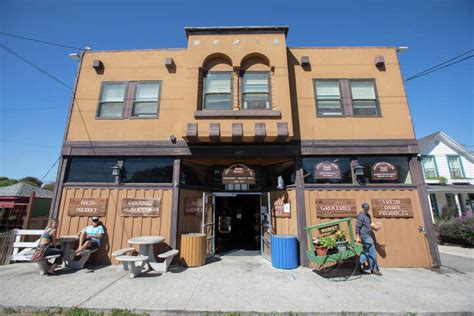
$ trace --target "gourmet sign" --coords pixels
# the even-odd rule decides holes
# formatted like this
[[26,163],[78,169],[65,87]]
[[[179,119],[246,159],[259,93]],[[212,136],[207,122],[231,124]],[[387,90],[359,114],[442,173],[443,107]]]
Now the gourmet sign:
[[316,213],[318,218],[332,218],[355,217],[357,214],[356,202],[355,199],[316,199]]
[[202,198],[188,197],[185,200],[185,208],[184,210],[185,214],[202,214],[202,210],[203,204]]
[[373,213],[374,217],[379,218],[408,218],[413,217],[413,211],[410,199],[372,199],[372,205]]
[[107,203],[107,198],[69,198],[68,215],[70,216],[105,216]]
[[122,204],[121,215],[125,216],[154,217],[160,217],[160,198],[155,199],[123,199]]
[[339,167],[336,163],[329,161],[322,161],[314,166],[314,178],[317,179],[325,179],[340,180],[341,178],[341,172]]
[[387,162],[379,162],[372,165],[372,180],[386,180],[395,181],[399,180],[399,175],[396,166]]
[[247,166],[243,164],[232,164],[229,168],[225,169],[222,175],[222,184],[256,184],[255,172]]

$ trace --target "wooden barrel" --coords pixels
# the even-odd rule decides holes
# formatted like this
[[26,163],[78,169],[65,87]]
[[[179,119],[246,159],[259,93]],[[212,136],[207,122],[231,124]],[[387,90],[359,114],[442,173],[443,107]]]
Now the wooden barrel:
[[196,267],[204,265],[206,260],[206,235],[201,233],[189,233],[187,234],[182,234],[180,242],[180,260],[183,265],[189,267]]

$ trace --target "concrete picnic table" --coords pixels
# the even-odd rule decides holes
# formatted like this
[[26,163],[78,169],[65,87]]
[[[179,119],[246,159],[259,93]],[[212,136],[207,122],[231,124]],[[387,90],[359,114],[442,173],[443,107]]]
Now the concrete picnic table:
[[74,248],[75,244],[79,239],[80,238],[76,235],[68,235],[64,236],[61,236],[57,238],[58,243],[61,245],[61,249],[63,250],[65,255],[65,259],[72,259],[73,256],[74,258]]
[[154,253],[153,245],[156,244],[162,243],[165,239],[164,237],[160,236],[140,236],[138,237],[134,237],[129,239],[128,242],[130,244],[136,244],[140,246],[139,250],[139,254],[143,256],[147,256],[148,258],[149,265],[152,269],[156,270],[153,267],[153,263],[157,263],[157,258],[155,254]]

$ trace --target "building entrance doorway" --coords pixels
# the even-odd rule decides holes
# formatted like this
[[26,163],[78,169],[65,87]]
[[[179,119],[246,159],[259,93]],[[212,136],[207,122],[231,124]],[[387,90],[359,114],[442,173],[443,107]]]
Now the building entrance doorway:
[[244,252],[248,254],[253,253],[260,254],[261,246],[261,208],[260,195],[235,195],[225,196],[215,196],[215,203],[216,229],[216,253],[221,255]]

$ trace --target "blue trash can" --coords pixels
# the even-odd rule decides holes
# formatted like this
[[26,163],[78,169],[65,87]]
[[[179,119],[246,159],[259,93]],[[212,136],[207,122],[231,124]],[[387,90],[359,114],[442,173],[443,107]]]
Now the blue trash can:
[[299,259],[297,241],[297,237],[292,235],[285,235],[272,235],[271,240],[271,252],[272,266],[279,269],[296,269],[299,265]]

